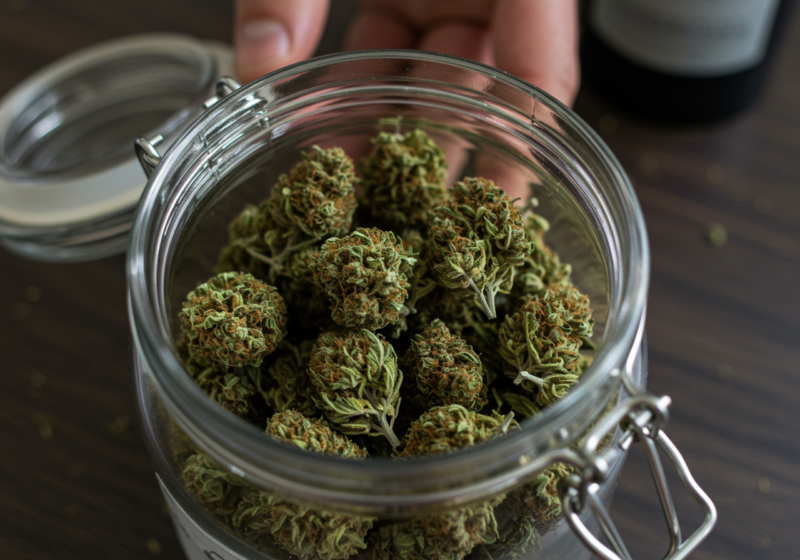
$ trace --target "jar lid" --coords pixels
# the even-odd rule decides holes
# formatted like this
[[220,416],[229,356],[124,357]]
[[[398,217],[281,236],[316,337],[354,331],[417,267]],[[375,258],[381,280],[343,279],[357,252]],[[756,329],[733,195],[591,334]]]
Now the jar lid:
[[27,257],[52,261],[89,260],[124,251],[133,215],[147,180],[133,149],[135,138],[162,136],[165,148],[203,111],[203,102],[213,95],[217,76],[232,73],[232,50],[226,45],[173,34],[147,34],[128,37],[95,45],[54,62],[21,83],[0,100],[0,242],[10,249]]

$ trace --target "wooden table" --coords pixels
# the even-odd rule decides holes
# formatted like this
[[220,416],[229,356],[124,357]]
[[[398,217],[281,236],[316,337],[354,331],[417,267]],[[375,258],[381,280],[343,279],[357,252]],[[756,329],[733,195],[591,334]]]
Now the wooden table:
[[[800,264],[800,9],[795,11],[762,98],[748,113],[720,125],[677,128],[638,122],[616,113],[585,90],[576,104],[577,112],[600,131],[633,179],[647,220],[653,259],[648,322],[650,390],[671,395],[675,402],[668,432],[719,509],[719,526],[693,557],[699,559],[779,559],[800,557],[800,333],[798,285]],[[129,370],[129,332],[125,303],[124,257],[118,256],[91,263],[59,265],[30,262],[0,249],[0,534],[0,558],[74,560],[182,557],[137,428]],[[131,33],[171,31],[229,42],[232,16],[230,3],[211,0],[140,0],[130,3],[102,0],[0,0],[0,94],[52,60],[88,45]],[[642,452],[630,457],[617,493],[614,514],[636,558],[658,558],[667,540]],[[714,221],[726,226],[728,243],[715,248],[705,241],[706,227]],[[700,517],[688,499],[677,500],[690,528]],[[335,28],[327,36],[322,50],[334,50],[338,36]],[[342,21],[353,11],[348,3],[336,15]]]

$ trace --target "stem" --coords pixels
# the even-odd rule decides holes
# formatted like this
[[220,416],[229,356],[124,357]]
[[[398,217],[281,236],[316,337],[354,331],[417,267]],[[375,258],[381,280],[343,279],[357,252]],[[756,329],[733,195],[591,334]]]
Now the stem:
[[376,428],[387,438],[393,448],[396,448],[400,443],[400,442],[387,421],[386,415],[386,411],[388,407],[386,402],[378,403],[371,389],[365,387],[364,393],[370,403],[376,411],[381,411],[378,415],[379,425],[371,424]]
[[272,246],[269,247],[274,256],[268,257],[250,247],[245,247],[246,251],[254,258],[263,262],[270,266],[270,280],[274,284],[276,275],[281,273],[283,268],[283,264],[287,257],[293,252],[304,248],[314,243],[318,239],[310,239],[294,245],[297,239],[297,233],[295,233],[289,239],[281,252],[275,255]]
[[530,374],[526,371],[520,371],[518,375],[514,380],[514,383],[517,385],[521,384],[525,380],[531,381],[541,387],[543,386],[543,379],[537,377]]
[[491,303],[487,300],[482,290],[477,287],[477,286],[471,278],[467,278],[467,281],[470,288],[475,294],[479,305],[487,316],[487,318],[492,319],[496,318],[496,313],[494,307],[494,298],[490,297]]

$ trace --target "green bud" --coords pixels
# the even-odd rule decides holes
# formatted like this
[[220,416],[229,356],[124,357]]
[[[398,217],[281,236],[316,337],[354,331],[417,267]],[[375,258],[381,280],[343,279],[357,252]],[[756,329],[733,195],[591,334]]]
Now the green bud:
[[180,473],[186,486],[209,512],[222,520],[227,522],[235,513],[245,485],[241,479],[223,470],[204,454],[196,453],[188,457]]
[[280,354],[266,366],[261,366],[264,373],[261,377],[259,387],[266,402],[274,412],[279,413],[292,409],[307,416],[313,416],[318,412],[313,398],[315,391],[309,379],[307,371],[314,340],[306,340],[296,346],[289,343],[284,340],[276,354]]
[[513,560],[530,557],[532,547],[540,542],[540,535],[532,519],[515,515],[511,515],[504,503],[495,509],[495,515],[498,520],[498,538],[484,548],[486,554],[477,557],[487,560],[498,558]]
[[267,493],[254,491],[244,494],[231,521],[232,527],[248,541],[274,555],[270,549],[275,541],[284,549],[303,560],[319,559],[324,560],[343,560],[367,547],[364,538],[373,525],[373,519],[346,516],[310,509],[278,498]]
[[466,178],[454,186],[449,200],[433,212],[434,219],[430,227],[429,234],[434,273],[440,284],[448,289],[468,289],[473,292],[476,304],[480,306],[490,319],[496,317],[495,297],[499,292],[508,293],[513,284],[515,267],[522,265],[532,246],[522,225],[520,213],[512,201],[499,186],[488,180],[480,178]]
[[260,425],[266,418],[266,410],[258,396],[259,392],[254,380],[257,380],[260,374],[257,367],[251,366],[232,368],[227,368],[218,364],[210,364],[200,356],[193,354],[185,337],[181,337],[177,345],[177,349],[186,370],[198,386],[223,408],[252,423]]
[[392,234],[373,228],[368,229],[360,228],[349,235],[341,238],[332,238],[323,243],[318,260],[310,265],[316,284],[326,291],[332,300],[332,318],[340,325],[351,328],[380,329],[397,320],[403,310],[413,266],[416,260],[412,251],[404,249],[399,239]]
[[[187,459],[181,474],[188,488],[207,509],[250,544],[270,554],[274,554],[275,543],[303,560],[343,560],[365,548],[365,536],[372,526],[373,519],[344,516],[311,509],[283,500],[267,492],[247,486],[241,479],[225,471],[203,454],[195,454]],[[346,457],[363,458],[367,455],[347,439],[332,432],[319,420],[312,421],[292,410],[273,416],[268,425],[267,434],[302,448]]]
[[525,228],[528,239],[532,245],[532,250],[517,271],[511,293],[515,304],[519,306],[532,295],[543,295],[547,286],[555,284],[565,286],[570,284],[571,266],[567,264],[562,264],[558,255],[544,243],[543,236],[549,228],[547,221],[537,214],[529,214],[527,219]]
[[405,312],[401,310],[400,318],[389,326],[386,331],[387,335],[396,339],[409,329],[409,321],[414,321],[415,316],[419,313],[418,302],[436,288],[436,282],[431,276],[431,272],[427,264],[426,247],[426,242],[419,230],[412,228],[408,228],[402,231],[401,238],[403,246],[407,251],[412,250],[417,256],[409,283],[408,298],[405,303]]
[[447,174],[446,154],[419,128],[402,135],[382,132],[372,141],[375,146],[371,155],[360,162],[359,169],[362,175],[363,194],[364,202],[376,223],[386,224],[393,229],[427,223],[428,212],[443,202],[447,196],[444,184]]
[[524,418],[530,418],[536,415],[540,412],[540,408],[536,403],[536,399],[532,400],[526,396],[522,394],[511,392],[504,392],[502,395],[502,400],[507,404],[514,413]]
[[270,273],[270,266],[259,257],[268,250],[265,239],[267,232],[274,230],[275,225],[269,212],[267,201],[257,207],[248,203],[241,212],[229,225],[229,244],[222,249],[216,269],[217,273],[234,271],[250,273],[258,278],[268,278]]
[[308,373],[317,390],[316,404],[342,433],[354,435],[359,434],[384,435],[394,448],[400,443],[392,430],[399,408],[399,391],[403,376],[397,366],[397,357],[393,348],[381,335],[363,329],[341,333],[328,332],[320,334],[312,352]]
[[305,237],[317,239],[344,235],[349,231],[357,204],[354,185],[357,181],[352,161],[341,148],[322,149],[315,145],[310,153],[302,153],[303,161],[294,167],[291,172],[280,176],[277,185],[273,188],[269,205],[272,216],[279,228],[287,230],[299,229]]
[[489,416],[470,411],[456,404],[432,408],[412,424],[404,439],[405,443],[404,450],[397,455],[404,457],[456,451],[461,448],[484,442],[493,437],[505,434],[510,429],[515,429],[519,427],[518,423],[512,419],[514,414],[504,417],[495,411]]
[[429,327],[415,337],[405,355],[403,365],[410,382],[415,384],[416,389],[415,394],[417,403],[427,409],[436,406],[456,404],[470,410],[479,410],[485,402],[481,399],[482,381],[482,371],[480,357],[457,335],[452,333],[441,320],[435,319]]
[[286,333],[286,311],[285,304],[275,288],[266,284],[249,274],[227,272],[219,274],[189,293],[179,316],[181,327],[187,338],[190,352],[201,357],[208,362],[230,367],[259,366],[264,357],[273,351]]
[[433,515],[424,516],[401,523],[381,527],[372,540],[374,544],[371,560],[461,560],[478,545],[494,543],[498,537],[497,522],[493,512],[496,501],[492,501]]
[[362,459],[367,457],[367,453],[346,437],[332,431],[323,421],[318,419],[314,420],[306,418],[303,414],[294,410],[288,410],[274,415],[269,421],[266,430],[267,434],[302,449],[344,457]]
[[283,274],[278,280],[277,284],[289,311],[289,322],[293,332],[317,332],[330,329],[335,325],[330,316],[329,299],[326,292],[315,283],[310,267],[319,257],[319,246],[315,245],[294,252],[287,260],[286,267]]
[[500,350],[503,357],[514,369],[507,374],[515,378],[514,383],[529,391],[537,393],[536,405],[543,406],[565,396],[570,387],[578,381],[579,376],[576,370],[576,364],[580,358],[579,350],[592,334],[593,321],[588,299],[574,287],[555,285],[547,288],[543,296],[534,296],[527,300],[520,310],[506,318],[500,329]]
[[561,517],[562,513],[562,504],[558,494],[558,485],[562,478],[574,472],[574,468],[563,463],[556,463],[542,473],[533,481],[518,488],[509,494],[506,503],[511,510],[517,517],[531,519],[539,524],[545,524]]

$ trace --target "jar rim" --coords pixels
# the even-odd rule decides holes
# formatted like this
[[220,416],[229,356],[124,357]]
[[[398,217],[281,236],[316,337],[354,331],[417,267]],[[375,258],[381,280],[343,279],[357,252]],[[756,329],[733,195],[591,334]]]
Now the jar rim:
[[[135,219],[128,256],[128,302],[135,349],[143,358],[144,368],[168,410],[197,445],[234,473],[277,492],[318,503],[338,504],[367,509],[390,498],[394,504],[405,506],[427,503],[454,503],[467,499],[481,499],[533,472],[532,445],[546,434],[559,434],[573,405],[594,392],[612,393],[607,381],[618,373],[638,344],[637,334],[643,319],[649,276],[649,253],[643,217],[632,187],[618,161],[594,131],[572,111],[550,95],[529,84],[496,68],[454,57],[417,51],[383,50],[336,54],[304,61],[274,72],[238,89],[198,118],[171,147],[151,176]],[[375,458],[365,462],[309,453],[264,437],[262,432],[219,407],[186,374],[177,357],[163,316],[164,282],[156,273],[167,265],[171,252],[158,239],[165,215],[151,211],[165,195],[164,188],[170,173],[180,168],[181,156],[197,148],[196,138],[224,116],[224,107],[244,103],[270,85],[335,64],[394,59],[410,63],[435,64],[470,73],[506,86],[527,97],[535,107],[542,105],[578,133],[582,142],[596,155],[611,178],[609,195],[622,214],[616,234],[628,240],[627,254],[618,256],[623,272],[623,287],[613,304],[609,295],[609,323],[603,341],[588,372],[564,399],[550,406],[505,437],[457,453],[402,460]],[[574,434],[567,433],[554,447],[567,446]],[[488,465],[485,460],[489,449],[498,460]],[[529,123],[535,123],[536,113],[528,115]],[[447,488],[439,486],[446,477],[449,481]],[[427,480],[425,488],[412,485]]]

